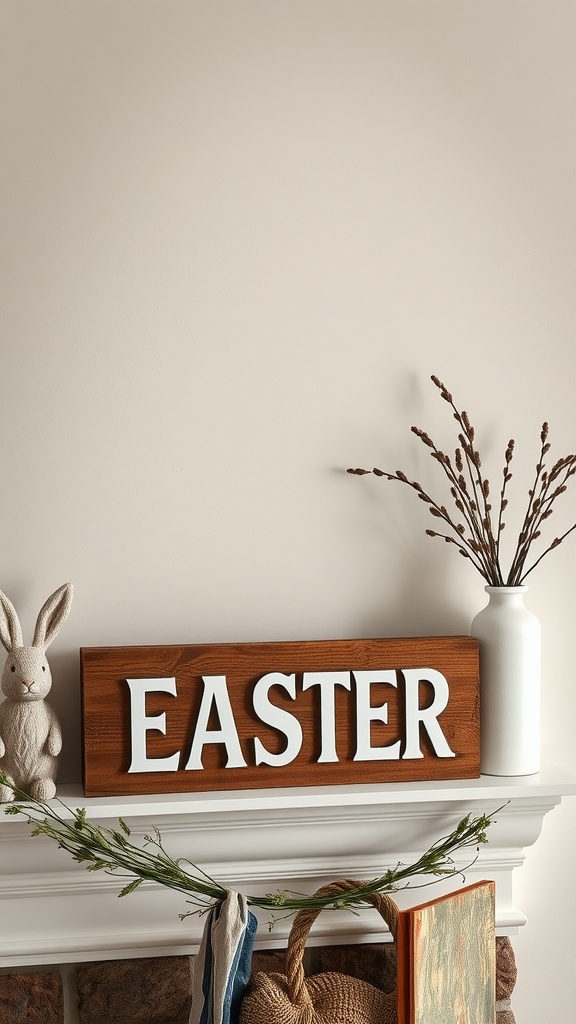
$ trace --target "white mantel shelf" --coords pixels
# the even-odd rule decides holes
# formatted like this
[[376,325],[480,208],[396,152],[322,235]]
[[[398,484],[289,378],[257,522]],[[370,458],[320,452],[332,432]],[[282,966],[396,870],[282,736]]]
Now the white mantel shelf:
[[[540,774],[521,778],[482,777],[474,780],[308,788],[116,798],[85,798],[80,787],[59,787],[58,796],[69,808],[85,807],[91,820],[110,825],[120,816],[128,822],[135,839],[157,826],[171,855],[191,859],[220,882],[251,895],[287,889],[310,893],[326,882],[344,877],[366,879],[375,877],[400,862],[413,862],[437,839],[451,831],[465,814],[491,814],[501,807],[474,864],[467,868],[469,857],[455,863],[469,884],[484,877],[496,881],[496,925],[499,934],[514,934],[527,920],[513,899],[513,872],[524,862],[525,850],[537,841],[545,815],[565,796],[576,794],[576,778],[549,765]],[[89,873],[46,837],[32,837],[25,819],[0,814],[0,967],[195,953],[204,923],[198,917],[178,918],[188,908],[182,895],[148,883],[126,898],[116,898],[124,882],[100,872]],[[319,915],[309,942],[344,943],[386,940],[385,926],[372,910],[356,915],[332,910]],[[399,905],[410,906],[458,887],[461,877],[395,894]],[[291,920],[278,921],[270,935],[263,911],[256,945],[271,948],[284,946]]]

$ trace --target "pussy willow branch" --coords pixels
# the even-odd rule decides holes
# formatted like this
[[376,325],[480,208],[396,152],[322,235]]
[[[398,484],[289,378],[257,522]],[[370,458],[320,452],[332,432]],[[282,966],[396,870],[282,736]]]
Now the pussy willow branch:
[[[543,422],[540,438],[541,442],[540,456],[536,466],[534,483],[529,491],[529,499],[523,522],[520,530],[518,543],[511,568],[511,574],[513,579],[521,569],[527,556],[531,542],[535,539],[537,514],[542,500],[543,491],[546,487],[549,478],[544,466],[544,459],[551,447],[547,439],[549,431],[549,423]],[[551,471],[550,476],[554,478],[557,474],[559,463]]]
[[410,480],[400,469],[393,473],[377,468],[369,469],[349,468],[348,473],[362,475],[369,473],[406,484],[427,504],[430,515],[445,522],[448,533],[427,529],[426,534],[456,546],[460,554],[469,559],[490,586],[519,586],[547,554],[561,543],[576,527],[576,523],[554,538],[532,562],[528,561],[534,543],[540,539],[544,523],[553,513],[556,501],[566,491],[569,478],[576,473],[576,455],[568,455],[558,460],[549,472],[545,469],[545,458],[550,449],[547,423],[543,423],[540,436],[541,446],[533,484],[528,493],[528,503],[508,572],[504,573],[501,562],[501,537],[505,527],[504,514],[508,506],[507,485],[512,478],[511,465],[515,450],[515,439],[510,439],[505,451],[498,510],[493,519],[490,482],[483,474],[480,454],[475,444],[475,431],[466,412],[458,409],[450,392],[438,377],[432,376],[432,380],[451,409],[458,426],[458,446],[455,450],[454,462],[439,449],[426,431],[414,426],[410,429],[430,451],[431,457],[440,465],[447,481],[450,495],[457,515],[450,513],[444,504],[432,498],[417,481]]
[[478,546],[472,538],[466,538],[465,529],[461,524],[455,525],[451,519],[445,507],[437,504],[431,496],[426,493],[417,481],[411,481],[402,471],[398,470],[394,474],[388,473],[375,467],[372,471],[360,469],[349,469],[348,472],[358,475],[364,475],[371,472],[378,477],[384,477],[391,480],[398,480],[415,490],[421,500],[428,504],[430,513],[436,518],[441,519],[454,532],[455,536],[444,535],[430,529],[425,532],[430,536],[442,537],[446,542],[455,544],[459,548],[460,553],[471,560],[480,573],[484,572],[485,568],[478,553]]
[[[89,821],[85,809],[72,809],[57,799],[45,802],[34,799],[12,785],[4,773],[0,770],[0,783],[12,789],[17,802],[4,805],[5,814],[24,815],[32,829],[32,836],[43,835],[53,840],[89,871],[101,870],[111,875],[130,879],[118,895],[124,896],[132,892],[145,881],[152,881],[181,892],[195,909],[192,913],[202,912],[226,897],[226,888],[209,876],[193,862],[183,858],[175,859],[165,850],[159,829],[153,827],[153,835],[144,836],[144,848],[130,840],[131,830],[123,819],[118,819],[118,828],[101,827]],[[436,841],[417,861],[409,865],[401,864],[337,897],[316,897],[281,891],[264,895],[246,895],[248,904],[258,908],[274,910],[280,908],[288,914],[307,908],[337,909],[362,905],[374,892],[394,892],[410,886],[417,888],[429,884],[437,878],[462,875],[476,858],[479,846],[487,842],[486,833],[499,809],[492,814],[474,817],[470,814],[466,815],[452,832]],[[476,856],[464,867],[456,867],[453,858],[456,853],[475,848]],[[431,876],[428,882],[417,881],[419,876]]]
[[[536,494],[536,485],[531,493],[532,501],[527,511],[520,535],[520,539],[511,573],[516,576],[521,574],[523,579],[534,569],[546,553],[559,545],[562,541],[576,527],[576,523],[563,533],[561,537],[556,537],[529,569],[523,570],[533,541],[540,537],[542,523],[552,515],[554,501],[567,490],[567,481],[576,471],[576,456],[569,456],[559,460],[548,474],[543,469],[543,454],[540,461],[537,467],[537,483],[540,489]],[[545,455],[550,446],[544,444],[541,452]],[[542,437],[547,436],[547,424],[544,424]]]
[[522,575],[523,582],[527,577],[536,567],[542,560],[546,554],[555,548],[571,533],[576,529],[576,523],[568,529],[559,537],[555,537],[553,541],[549,545]]
[[[431,451],[431,456],[439,463],[448,479],[450,486],[450,492],[457,510],[463,515],[471,535],[468,539],[464,537],[465,531],[460,524],[453,524],[445,506],[435,502],[424,492],[419,483],[406,480],[419,493],[419,497],[430,505],[429,511],[432,515],[441,517],[475,555],[480,563],[486,562],[485,544],[480,523],[478,519],[476,501],[470,498],[465,478],[462,474],[461,454],[457,448],[455,457],[456,461],[456,472],[447,454],[439,450],[427,433],[413,426],[412,431]],[[395,479],[403,480],[404,474],[396,470]],[[380,471],[372,470],[377,475],[385,475],[392,479],[391,474],[385,474]],[[462,500],[459,495],[467,500]]]
[[507,446],[504,457],[504,465],[502,473],[503,480],[500,495],[500,500],[497,531],[496,548],[496,562],[500,566],[500,549],[502,532],[505,527],[505,523],[503,519],[504,512],[508,505],[508,500],[506,496],[506,490],[508,482],[512,479],[512,474],[509,469],[513,457],[515,444],[514,439],[510,439]]
[[[476,538],[486,556],[487,564],[496,562],[496,544],[493,534],[491,518],[491,506],[488,502],[490,482],[482,477],[480,452],[474,447],[475,431],[466,412],[460,412],[454,403],[452,395],[437,376],[432,376],[432,381],[440,391],[442,397],[452,408],[454,418],[461,429],[458,439],[465,456],[465,462],[472,493],[469,499],[470,510],[474,513],[474,521]],[[462,493],[468,495],[465,479],[462,475],[457,482]]]

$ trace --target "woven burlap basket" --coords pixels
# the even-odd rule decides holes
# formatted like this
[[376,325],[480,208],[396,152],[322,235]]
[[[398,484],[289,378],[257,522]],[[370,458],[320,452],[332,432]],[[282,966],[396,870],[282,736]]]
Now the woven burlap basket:
[[[260,972],[256,974],[241,1007],[240,1024],[397,1024],[397,992],[385,993],[368,982],[336,972],[325,972],[305,978],[303,960],[306,941],[310,929],[320,910],[316,909],[300,911],[295,918],[289,935],[286,956],[286,974]],[[370,900],[390,929],[395,939],[398,917],[398,907],[386,894],[372,894]],[[323,887],[315,895],[319,897],[335,897],[357,887],[362,883],[342,879]]]

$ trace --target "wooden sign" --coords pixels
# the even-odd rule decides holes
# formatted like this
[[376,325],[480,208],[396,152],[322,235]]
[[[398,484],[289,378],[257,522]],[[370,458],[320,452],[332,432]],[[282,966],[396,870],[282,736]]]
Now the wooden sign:
[[251,789],[321,785],[472,778],[479,774],[478,641],[468,637],[103,648],[81,648],[84,789],[87,796]]

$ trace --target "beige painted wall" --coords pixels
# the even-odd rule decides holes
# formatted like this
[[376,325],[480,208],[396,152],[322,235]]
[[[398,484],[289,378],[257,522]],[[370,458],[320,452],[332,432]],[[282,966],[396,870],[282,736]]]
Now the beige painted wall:
[[[575,451],[576,203],[576,8],[567,0],[157,0],[50,1],[0,0],[0,326],[0,586],[15,601],[28,632],[43,598],[68,578],[76,583],[72,614],[51,656],[56,678],[52,699],[65,727],[64,779],[79,778],[78,646],[103,644],[288,639],[464,632],[483,601],[482,580],[450,549],[425,537],[426,511],[406,490],[343,474],[349,464],[398,466],[433,486],[435,469],[408,430],[415,421],[450,448],[453,422],[427,377],[441,375],[476,423],[488,471],[497,479],[507,438],[516,437],[514,509],[520,514],[537,454],[540,424],[549,418],[555,455]],[[576,856],[576,804],[572,797],[553,813],[518,876],[518,900],[530,922],[515,942],[521,975],[514,1002],[518,1024],[571,1024],[576,992],[573,888],[561,882]],[[529,604],[542,619],[544,640],[544,750],[559,766],[576,772],[573,632],[576,541],[572,538],[534,573]],[[576,487],[564,507],[566,526],[575,518]]]

